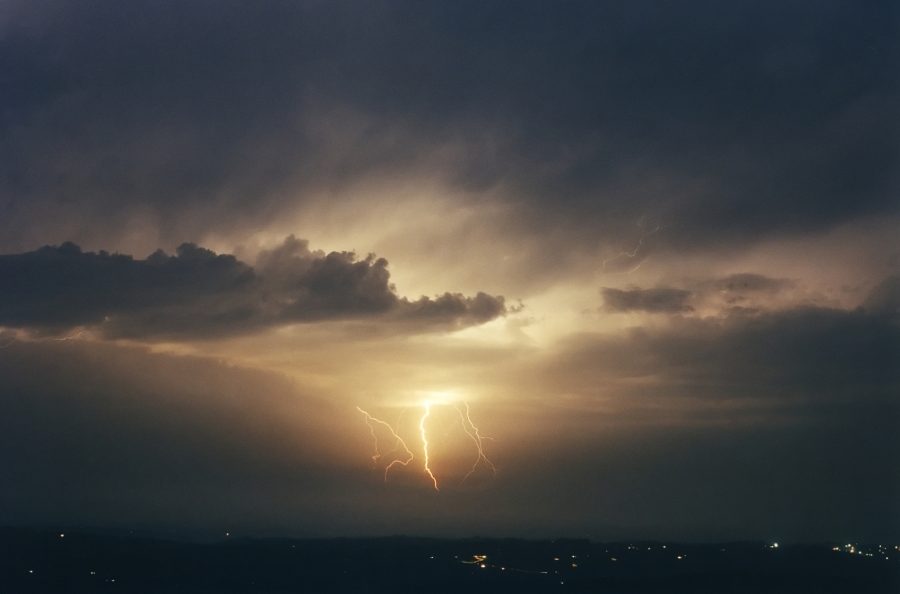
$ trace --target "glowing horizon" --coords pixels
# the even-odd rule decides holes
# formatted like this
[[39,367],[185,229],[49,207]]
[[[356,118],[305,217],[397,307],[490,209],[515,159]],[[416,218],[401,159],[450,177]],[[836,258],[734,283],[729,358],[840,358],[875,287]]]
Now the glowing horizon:
[[[431,483],[435,491],[440,491],[439,481],[431,466],[428,432],[426,423],[431,415],[432,406],[442,406],[451,407],[458,413],[461,429],[474,445],[476,450],[476,459],[459,484],[465,483],[481,464],[488,468],[492,477],[496,476],[497,468],[484,452],[484,440],[489,438],[480,434],[480,430],[471,419],[469,404],[465,401],[452,399],[451,395],[458,394],[454,391],[433,391],[427,393],[432,396],[421,401],[418,406],[422,411],[417,424],[417,431],[422,453],[422,471]],[[394,458],[384,468],[384,482],[388,481],[390,471],[396,466],[408,466],[416,457],[405,441],[391,424],[370,414],[366,409],[356,406],[357,410],[363,414],[375,446],[375,452],[371,457],[373,464],[377,465],[386,453],[395,452],[399,444],[407,457],[404,459]],[[375,429],[375,425],[386,428],[394,442],[390,450],[383,449]]]

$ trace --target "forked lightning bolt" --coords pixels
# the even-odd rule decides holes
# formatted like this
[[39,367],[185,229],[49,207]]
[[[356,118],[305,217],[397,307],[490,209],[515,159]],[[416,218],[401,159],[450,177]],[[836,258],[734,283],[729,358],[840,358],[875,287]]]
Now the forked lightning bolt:
[[[635,247],[630,251],[621,251],[617,254],[602,261],[601,268],[605,272],[608,265],[623,259],[633,260],[638,256],[640,251],[643,246],[646,239],[660,231],[662,227],[658,225],[648,232],[644,230]],[[644,259],[645,258],[641,257],[637,265],[626,271],[627,275],[636,271],[643,265]],[[639,227],[643,228],[643,218],[639,223]]]
[[[0,349],[4,349],[9,347],[17,342],[17,335],[14,331],[8,341],[9,342],[0,343]],[[5,336],[5,333],[1,333],[0,337]]]
[[[76,340],[88,332],[85,328],[79,328],[67,336],[43,338],[29,336],[26,332],[24,335],[25,340],[32,341],[46,340],[59,341],[65,341]],[[11,335],[8,341],[0,343],[0,349],[4,349],[9,347],[21,339],[19,331],[12,330],[8,332]],[[0,332],[0,336],[4,336],[8,333],[4,331],[5,332]]]
[[372,457],[373,463],[377,464],[383,455],[375,429],[376,424],[380,425],[387,429],[395,440],[393,452],[399,445],[403,450],[407,458],[401,460],[398,458],[391,461],[386,467],[384,471],[384,480],[387,481],[388,475],[390,470],[397,465],[406,466],[414,459],[413,453],[406,444],[404,440],[398,435],[391,425],[384,421],[373,416],[357,405],[357,409],[366,416],[366,423],[370,430],[376,448],[375,453]]
[[[380,426],[387,430],[394,440],[393,451],[401,448],[405,457],[393,459],[386,467],[384,471],[384,479],[387,483],[390,470],[397,466],[406,466],[415,459],[415,455],[395,429],[387,422],[374,416],[357,405],[356,409],[365,416],[365,420],[375,443],[375,452],[372,458],[373,463],[377,464],[385,454],[380,445],[375,426]],[[486,455],[484,451],[484,440],[489,438],[481,434],[478,428],[471,419],[468,403],[463,402],[461,406],[457,405],[455,408],[459,416],[462,429],[476,447],[477,455],[473,464],[462,480],[463,484],[481,465],[487,466],[492,475],[496,475],[496,467]],[[418,435],[421,443],[423,462],[423,471],[430,481],[435,491],[440,491],[439,482],[431,466],[427,425],[434,403],[426,400],[422,405],[422,412],[418,424]]]
[[496,467],[484,453],[483,443],[484,439],[491,439],[481,435],[479,429],[471,420],[469,406],[467,402],[462,402],[464,408],[457,407],[463,429],[467,435],[471,438],[477,449],[477,457],[471,468],[461,481],[463,483],[475,472],[480,463],[484,463],[495,477],[496,473]]

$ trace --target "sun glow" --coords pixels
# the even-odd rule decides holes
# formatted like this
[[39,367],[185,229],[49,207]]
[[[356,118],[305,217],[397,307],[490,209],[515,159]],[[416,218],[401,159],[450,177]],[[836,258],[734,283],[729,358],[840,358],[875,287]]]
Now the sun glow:
[[[479,428],[472,422],[469,404],[460,398],[456,391],[425,391],[426,397],[415,406],[421,410],[417,425],[417,435],[421,443],[422,471],[435,491],[440,491],[439,481],[432,466],[429,437],[428,422],[434,407],[450,407],[456,411],[462,430],[475,447],[476,457],[471,467],[459,483],[464,484],[481,465],[487,468],[493,478],[497,471],[496,467],[486,454],[484,448],[484,441],[491,438],[482,435]],[[375,450],[371,458],[373,464],[377,466],[390,454],[392,460],[384,467],[384,479],[386,483],[393,468],[406,467],[415,459],[416,455],[394,426],[357,406],[357,410],[364,415],[374,443]],[[382,446],[383,439],[379,438],[377,427],[381,427],[392,442],[388,448]]]

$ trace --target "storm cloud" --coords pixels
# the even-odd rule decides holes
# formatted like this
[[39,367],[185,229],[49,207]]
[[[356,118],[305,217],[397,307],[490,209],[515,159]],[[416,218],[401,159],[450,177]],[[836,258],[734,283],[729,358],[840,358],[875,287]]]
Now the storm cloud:
[[584,334],[570,338],[553,352],[515,360],[497,373],[515,392],[515,408],[480,401],[472,410],[491,428],[512,419],[526,438],[519,444],[510,428],[489,450],[501,468],[502,480],[482,491],[459,494],[450,487],[438,498],[384,484],[381,472],[368,470],[369,434],[350,403],[312,396],[278,376],[198,357],[156,354],[108,343],[24,341],[11,344],[0,358],[0,455],[8,479],[0,489],[0,517],[6,521],[117,522],[219,534],[222,529],[305,534],[363,534],[428,528],[451,534],[490,530],[506,534],[547,536],[561,530],[601,538],[734,538],[826,539],[892,539],[900,519],[894,512],[900,481],[894,462],[900,450],[897,438],[900,328],[875,312],[806,308],[716,321],[684,319],[670,327],[636,329],[623,335]]
[[[74,341],[58,343],[18,342],[5,350],[0,360],[3,485],[0,489],[0,522],[46,521],[104,523],[114,517],[175,528],[230,523],[260,524],[282,520],[315,499],[319,505],[348,481],[347,462],[328,437],[349,416],[335,415],[336,404],[302,393],[285,377],[202,358],[149,354],[143,349]],[[252,497],[262,489],[269,493],[269,503],[280,508],[278,513],[257,504]],[[310,499],[305,485],[318,484],[321,494]]]
[[365,190],[371,184],[408,176],[432,179],[466,203],[499,199],[518,208],[517,224],[533,231],[548,223],[569,230],[572,243],[617,242],[632,240],[635,221],[649,215],[662,224],[663,247],[706,247],[723,242],[738,245],[791,232],[822,230],[855,218],[898,213],[897,44],[893,3],[782,1],[776,9],[756,2],[702,2],[689,8],[665,2],[576,2],[553,8],[540,1],[515,4],[375,2],[292,3],[191,2],[178,4],[93,2],[73,7],[64,3],[12,2],[5,5],[0,39],[7,92],[0,101],[1,233],[7,251],[103,232],[125,243],[138,226],[166,243],[269,224],[318,196],[362,195],[365,203],[378,204]]
[[873,291],[870,300],[874,307],[851,310],[804,306],[746,315],[742,312],[724,312],[722,316],[699,318],[678,316],[662,327],[634,327],[623,335],[587,334],[569,337],[556,357],[561,381],[589,400],[601,379],[617,386],[620,395],[631,394],[636,398],[652,396],[657,389],[668,398],[687,398],[719,405],[731,400],[760,401],[769,406],[799,407],[812,416],[835,413],[836,408],[868,410],[874,406],[897,412],[896,396],[900,393],[900,368],[896,364],[900,351],[900,326],[895,315],[899,295],[885,296],[886,288],[897,281],[891,278]]
[[[7,522],[83,521],[88,524],[193,522],[217,532],[231,518],[246,518],[248,531],[316,528],[341,533],[593,535],[619,525],[621,537],[820,538],[897,537],[900,266],[900,50],[895,3],[888,0],[670,1],[289,1],[0,1],[0,262],[0,473],[0,516]],[[468,401],[498,468],[497,479],[433,493],[416,458],[394,484],[369,467],[373,445],[358,406],[413,428],[409,445],[420,456],[414,410],[422,402]],[[436,403],[432,452],[440,478],[470,463],[471,443],[445,440]]]
[[668,288],[638,289],[623,290],[605,287],[602,291],[605,309],[614,312],[640,311],[649,312],[662,312],[667,313],[692,311],[692,307],[686,303],[692,293],[687,290]]
[[311,252],[306,242],[290,236],[280,247],[262,253],[255,268],[230,255],[221,255],[192,244],[182,244],[172,257],[159,250],[142,261],[122,254],[84,252],[76,245],[47,246],[33,252],[0,256],[0,281],[6,288],[0,297],[0,325],[57,333],[77,327],[90,327],[109,337],[208,337],[250,332],[287,324],[318,321],[364,319],[391,321],[410,330],[449,329],[487,322],[507,312],[503,298],[480,293],[472,297],[450,292],[431,298],[423,296],[413,301],[398,296],[390,280],[387,260],[370,255],[359,260],[353,252]]
[[786,306],[796,306],[805,296],[801,293],[792,296],[791,291],[796,288],[796,283],[790,279],[769,277],[758,273],[743,272],[720,277],[683,280],[679,286],[644,288],[634,286],[624,289],[605,287],[600,290],[603,300],[603,311],[611,313],[641,312],[692,315],[739,313],[749,314],[769,309],[782,309]]

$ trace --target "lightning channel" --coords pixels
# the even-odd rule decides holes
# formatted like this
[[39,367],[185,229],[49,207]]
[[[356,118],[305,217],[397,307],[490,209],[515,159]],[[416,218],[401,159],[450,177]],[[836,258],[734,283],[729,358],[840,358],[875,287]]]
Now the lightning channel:
[[[440,491],[440,483],[431,466],[430,445],[427,426],[434,405],[449,406],[456,410],[462,430],[474,445],[477,453],[474,462],[459,484],[465,483],[480,467],[486,467],[492,476],[496,476],[497,468],[485,453],[484,442],[493,438],[481,434],[479,427],[473,422],[468,402],[462,401],[455,405],[448,403],[436,403],[430,400],[424,400],[421,405],[421,413],[418,420],[418,436],[421,443],[422,469],[435,491]],[[391,470],[399,466],[407,467],[417,456],[391,424],[372,415],[363,408],[356,406],[357,410],[365,416],[365,421],[373,440],[375,451],[371,457],[373,465],[377,466],[390,455],[390,461],[384,468],[384,481],[388,481]],[[393,441],[389,450],[383,447],[384,437],[378,437],[381,431],[386,429]],[[399,427],[403,411],[397,421]],[[402,455],[398,457],[397,451],[402,451]]]
[[50,340],[58,341],[62,341],[77,340],[87,332],[86,328],[80,327],[75,330],[69,334],[65,336],[59,337],[54,337]]
[[[634,247],[631,251],[624,250],[615,255],[608,258],[602,261],[601,268],[605,272],[608,265],[623,259],[633,260],[634,258],[638,257],[646,239],[655,234],[661,230],[661,225],[657,224],[656,227],[649,231],[644,231]],[[634,272],[641,267],[646,258],[641,257],[637,265],[626,271],[626,275]],[[639,227],[643,227],[643,217],[639,223]]]
[[375,452],[371,458],[376,466],[384,455],[375,429],[376,425],[381,426],[388,430],[395,441],[391,451],[395,451],[399,445],[402,449],[406,459],[395,458],[385,467],[384,474],[384,479],[386,483],[390,472],[395,466],[407,466],[414,458],[414,454],[407,445],[405,441],[401,438],[390,424],[372,415],[357,405],[356,409],[365,416],[365,421],[371,433],[375,446]]
[[423,404],[423,412],[419,422],[419,430],[422,443],[424,459],[424,470],[431,480],[435,491],[439,491],[438,482],[429,465],[429,447],[425,425],[427,419],[430,415],[431,409],[431,403],[426,400]]
[[[8,341],[0,344],[0,349],[5,349],[11,346],[16,343],[18,338],[17,333],[13,331]],[[6,336],[6,332],[0,332],[0,337]]]
[[[33,336],[26,332],[25,333],[15,330],[10,331],[11,336],[7,342],[0,343],[0,349],[4,349],[9,347],[18,341],[23,340],[30,342],[47,340],[61,342],[66,341],[77,340],[86,334],[88,330],[82,326],[64,336],[56,337],[49,337]],[[0,332],[0,337],[5,336],[7,332]]]
[[459,414],[462,427],[464,431],[473,442],[477,449],[477,457],[468,473],[462,479],[461,484],[465,482],[478,468],[482,464],[488,468],[493,476],[496,476],[496,467],[486,455],[484,451],[484,440],[491,438],[481,435],[480,431],[471,419],[470,410],[468,403],[464,401],[462,407],[458,406],[456,408]]

